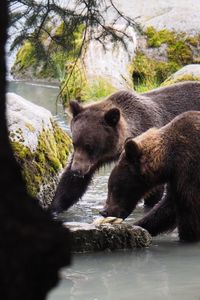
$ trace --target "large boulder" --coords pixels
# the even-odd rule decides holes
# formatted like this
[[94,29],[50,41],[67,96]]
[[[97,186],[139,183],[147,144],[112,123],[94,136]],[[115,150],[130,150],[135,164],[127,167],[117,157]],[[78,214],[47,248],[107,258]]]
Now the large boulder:
[[[115,0],[115,4],[118,9],[131,18],[136,20],[144,31],[144,35],[136,34],[135,28],[132,25],[125,29],[122,17],[116,26],[119,31],[127,33],[129,37],[125,39],[127,49],[123,48],[121,44],[113,46],[110,40],[105,41],[106,51],[103,46],[94,39],[89,42],[82,58],[82,59],[74,70],[74,76],[69,80],[67,71],[63,84],[68,83],[66,90],[64,89],[62,94],[64,102],[71,98],[78,98],[86,101],[88,98],[103,97],[109,94],[111,89],[132,87],[132,80],[137,90],[137,83],[150,89],[158,85],[162,82],[170,75],[185,65],[193,63],[199,63],[200,51],[200,24],[199,20],[200,16],[200,4],[196,0],[186,1],[188,0],[176,1],[154,0],[148,1],[144,0],[138,1],[134,0],[130,1]],[[46,62],[39,64],[34,46],[30,42],[26,42],[17,53],[16,59],[12,69],[13,76],[17,79],[49,79],[55,78],[59,75],[51,67],[47,68]],[[102,12],[106,20],[106,25],[109,25],[116,16],[116,9],[110,9],[109,12]],[[53,49],[49,37],[44,41],[44,45],[50,55]],[[57,24],[53,28],[51,36],[59,37],[59,33],[62,26]],[[71,60],[66,61],[66,67],[70,69],[72,67]],[[96,36],[100,36],[101,26],[100,29],[96,28]],[[80,29],[77,36],[80,38],[82,32]],[[78,45],[76,39],[73,44]],[[56,55],[61,54],[56,50]],[[148,29],[153,27],[153,31]],[[83,59],[84,64],[80,63]]]
[[164,85],[168,85],[179,82],[184,81],[200,81],[200,64],[191,64],[186,66],[185,66],[178,71],[171,75],[163,84]]
[[150,246],[152,242],[152,238],[150,234],[144,229],[138,226],[133,226],[127,223],[117,224],[109,224],[99,225],[83,223],[73,222],[67,222],[63,225],[70,229],[73,238],[72,249],[73,252],[88,252],[108,250],[131,249],[138,248],[142,248]]
[[27,184],[27,188],[30,194],[38,197],[44,207],[48,206],[51,201],[57,185],[60,173],[66,164],[70,150],[71,142],[69,137],[58,125],[53,119],[52,114],[46,109],[36,105],[13,93],[7,93],[7,118],[10,141],[16,158],[22,169],[22,173]]
[[[200,16],[200,4],[195,0],[188,1],[186,0],[179,1],[151,0],[152,1],[141,0],[123,1],[119,0],[114,3],[125,15],[137,21],[145,31],[150,27],[154,27],[155,31],[166,30],[166,35],[170,36],[170,32],[175,32],[179,34],[185,33],[182,40],[179,36],[168,48],[168,43],[161,43],[159,47],[155,46],[149,48],[148,41],[148,36],[144,35],[137,35],[133,28],[129,29],[127,32],[132,38],[126,41],[128,47],[129,55],[121,45],[114,50],[111,44],[106,43],[107,51],[105,52],[100,44],[95,41],[91,41],[85,56],[86,74],[90,80],[97,77],[97,73],[101,78],[105,78],[117,88],[126,88],[131,82],[131,74],[128,69],[134,56],[138,62],[137,53],[137,49],[141,49],[144,54],[158,62],[168,62],[170,54],[173,57],[172,62],[182,66],[178,59],[179,53],[176,53],[180,50],[184,59],[188,63],[192,63],[192,57],[199,56],[199,38],[200,24],[199,20]],[[159,68],[166,69],[164,72],[167,73],[174,70],[177,66],[164,64],[163,66],[155,66],[156,70],[160,73],[164,71]],[[188,36],[194,36],[191,46],[184,42]],[[116,15],[112,14],[108,17],[111,19]],[[195,39],[195,45],[192,43]],[[183,65],[186,63],[183,60]],[[177,54],[177,57],[173,54]]]
[[84,63],[86,67],[85,71],[88,79],[91,84],[95,81],[102,79],[110,83],[114,88],[121,89],[129,86],[131,81],[131,76],[128,67],[135,52],[137,44],[136,33],[134,29],[130,26],[125,30],[124,26],[118,26],[116,29],[126,33],[129,37],[125,37],[126,49],[120,44],[114,47],[110,42],[105,43],[106,45],[106,52],[98,41],[94,40],[90,41],[85,55],[84,56]]
[[200,15],[200,2],[193,0],[188,1],[188,0],[175,1],[171,0],[167,1],[163,0],[154,0],[148,1],[144,0],[136,1],[138,0],[127,1],[123,1],[119,0],[115,1],[115,5],[127,15],[132,18],[136,18],[137,16],[137,21],[141,23],[142,26],[154,26],[158,30],[165,28],[169,30],[174,30],[178,32],[183,32],[195,35],[199,33],[200,29],[200,25],[199,21]]

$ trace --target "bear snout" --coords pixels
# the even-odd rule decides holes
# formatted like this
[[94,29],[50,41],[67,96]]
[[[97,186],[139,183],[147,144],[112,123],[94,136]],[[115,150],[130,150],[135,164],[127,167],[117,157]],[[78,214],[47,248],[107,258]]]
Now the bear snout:
[[74,174],[74,176],[83,177],[89,173],[93,165],[89,158],[88,157],[85,153],[86,152],[82,151],[79,150],[74,152],[73,159],[71,165],[71,170]]
[[104,217],[114,217],[124,219],[130,214],[128,213],[124,210],[122,210],[118,208],[113,209],[109,209],[109,207],[107,208],[103,208],[100,212],[99,210],[99,214],[103,216]]
[[102,209],[104,210],[99,211],[99,214],[103,216],[104,217],[108,217],[109,215],[108,216],[108,211],[106,209]]
[[73,172],[74,176],[83,177],[88,173],[89,173],[90,169],[91,169],[91,165],[88,163],[81,160],[82,161],[78,161],[74,160],[71,166],[71,171]]
[[83,170],[73,170],[72,168],[71,172],[72,170],[72,175],[75,177],[83,178],[85,175],[82,171]]

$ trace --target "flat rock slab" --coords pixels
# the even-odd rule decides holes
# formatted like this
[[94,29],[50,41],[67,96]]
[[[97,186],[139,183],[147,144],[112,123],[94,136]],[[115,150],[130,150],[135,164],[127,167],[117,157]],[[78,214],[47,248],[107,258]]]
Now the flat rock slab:
[[152,243],[152,238],[150,234],[144,229],[138,226],[134,226],[125,223],[112,225],[112,224],[97,225],[85,223],[71,222],[67,222],[63,224],[63,225],[70,229],[73,239],[72,251],[81,253],[82,252],[90,252],[108,250],[130,249],[147,247]]

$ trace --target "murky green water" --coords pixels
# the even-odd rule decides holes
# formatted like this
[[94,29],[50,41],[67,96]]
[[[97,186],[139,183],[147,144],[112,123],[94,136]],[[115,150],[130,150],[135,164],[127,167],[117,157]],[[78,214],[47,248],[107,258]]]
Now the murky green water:
[[[105,252],[89,254],[74,255],[72,267],[65,269],[61,272],[61,281],[59,287],[49,294],[48,300],[146,300],[155,300],[159,299],[174,300],[200,300],[200,243],[194,244],[187,244],[179,243],[176,232],[169,235],[164,235],[154,239],[151,247],[134,251]],[[91,186],[80,202],[73,207],[66,213],[62,215],[63,220],[72,221],[80,221],[91,222],[98,214],[98,210],[102,205],[106,197],[109,168],[101,169],[99,174],[95,177]],[[29,100],[34,102],[47,108],[56,116],[56,111],[55,100],[58,93],[58,89],[54,87],[44,87],[21,82],[10,84],[9,91],[15,92]],[[69,131],[68,125],[64,122],[64,118],[61,107],[62,106],[58,106],[58,114],[56,117],[64,128]],[[137,210],[130,217],[128,221],[130,222],[139,217],[144,213],[140,205]]]

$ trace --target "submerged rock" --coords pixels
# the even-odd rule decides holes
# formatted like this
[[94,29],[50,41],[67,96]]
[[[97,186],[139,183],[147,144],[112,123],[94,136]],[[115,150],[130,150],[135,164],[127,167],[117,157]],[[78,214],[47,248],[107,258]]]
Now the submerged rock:
[[87,252],[108,250],[130,249],[147,247],[152,243],[152,238],[150,234],[144,229],[138,226],[133,226],[129,224],[125,223],[121,224],[108,224],[98,225],[85,223],[71,222],[67,222],[63,225],[71,230],[73,239],[72,250],[74,252]]
[[18,95],[13,93],[7,93],[7,119],[10,141],[16,158],[21,167],[23,176],[26,182],[28,191],[32,196],[36,196],[44,207],[48,206],[51,202],[53,196],[58,182],[60,173],[66,164],[68,157],[71,144],[71,141],[69,137],[58,125],[53,119],[52,114],[46,109],[30,102]]

